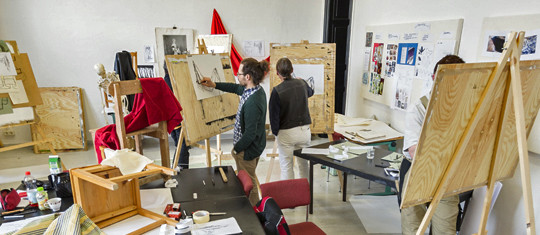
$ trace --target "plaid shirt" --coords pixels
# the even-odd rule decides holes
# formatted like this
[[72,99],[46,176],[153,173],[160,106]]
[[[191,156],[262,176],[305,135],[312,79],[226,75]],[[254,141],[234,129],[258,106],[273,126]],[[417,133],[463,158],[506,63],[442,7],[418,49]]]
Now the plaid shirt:
[[258,85],[256,87],[248,89],[245,89],[240,99],[240,101],[237,112],[236,117],[234,128],[234,132],[233,145],[237,145],[235,144],[241,139],[242,135],[240,123],[240,119],[241,111],[242,107],[245,102],[250,96],[261,88],[261,87],[262,86]]

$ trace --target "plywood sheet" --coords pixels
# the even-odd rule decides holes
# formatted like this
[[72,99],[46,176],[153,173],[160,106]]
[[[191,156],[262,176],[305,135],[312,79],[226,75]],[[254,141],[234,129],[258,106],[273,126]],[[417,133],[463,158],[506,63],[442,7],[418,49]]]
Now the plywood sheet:
[[[84,118],[82,92],[81,88],[73,87],[49,87],[45,88],[39,88],[44,104],[36,106],[36,112],[40,119],[42,128],[48,138],[53,138],[53,147],[57,150],[87,149],[86,143]],[[35,146],[36,152],[49,151],[48,146],[44,144]],[[33,138],[37,139],[37,134],[33,129]]]
[[[489,92],[484,92],[488,84],[489,76],[495,67],[497,63],[478,63],[474,64],[442,65],[439,70],[422,130],[415,158],[405,187],[402,206],[406,207],[430,201],[442,179],[445,170],[454,155],[458,171],[449,176],[451,180],[445,196],[451,195],[486,185],[490,168],[491,159],[496,156],[495,171],[495,179],[498,180],[512,176],[518,162],[517,141],[513,109],[511,98],[506,100],[509,87],[509,65],[505,68],[500,79],[492,81],[493,89]],[[527,61],[520,64],[527,128],[529,132],[540,106],[540,61]],[[477,122],[471,122],[476,106],[482,100],[488,103],[476,112]],[[464,135],[468,130],[471,134],[470,140],[462,143]],[[501,124],[501,138],[497,139],[497,130]],[[459,144],[465,149],[461,152],[455,152]]]
[[[165,57],[174,92],[183,109],[182,113],[184,120],[182,124],[185,128],[186,136],[186,141],[188,145],[215,136],[231,129],[234,127],[235,117],[239,102],[239,98],[236,94],[227,93],[217,96],[201,100],[197,100],[194,87],[188,67],[187,55],[170,55]],[[235,81],[229,57],[227,53],[215,54],[221,57],[226,81],[234,83]]]
[[312,121],[311,128],[311,133],[333,133],[334,129],[335,83],[335,44],[331,43],[308,43],[310,44],[301,43],[283,44],[271,43],[270,48],[270,89],[278,85],[281,81],[277,75],[275,66],[278,60],[283,57],[289,58],[293,64],[320,64],[324,65],[324,94],[314,95],[309,98],[309,108]]

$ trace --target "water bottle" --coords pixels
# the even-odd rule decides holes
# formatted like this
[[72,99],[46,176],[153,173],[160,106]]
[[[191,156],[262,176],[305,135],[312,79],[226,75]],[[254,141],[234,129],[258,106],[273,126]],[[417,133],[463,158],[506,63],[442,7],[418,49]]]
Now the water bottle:
[[37,190],[36,198],[38,203],[38,206],[40,210],[44,210],[48,209],[47,205],[48,195],[46,191],[45,192],[43,187],[38,187]]
[[26,187],[27,190],[26,190],[29,202],[33,204],[37,203],[36,194],[37,194],[37,190],[36,179],[31,175],[30,171],[27,171],[25,174],[24,183]]

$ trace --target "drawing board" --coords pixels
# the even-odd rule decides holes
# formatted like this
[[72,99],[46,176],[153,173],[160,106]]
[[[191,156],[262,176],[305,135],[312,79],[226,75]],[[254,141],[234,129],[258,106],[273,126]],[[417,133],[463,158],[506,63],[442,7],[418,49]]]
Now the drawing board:
[[[297,77],[301,76],[295,73],[306,72],[308,78],[312,76],[316,79],[320,81],[315,80],[314,84],[317,91],[323,85],[322,94],[315,94],[308,99],[311,119],[312,119],[311,130],[312,133],[333,133],[334,129],[335,71],[335,44],[327,43],[290,43],[286,44],[270,43],[270,91],[282,81],[277,77],[275,65],[280,58],[286,57],[290,59],[294,66],[294,72]],[[322,78],[323,84],[320,84],[321,66],[323,67],[323,76]]]
[[[224,93],[220,95],[198,100],[197,97],[195,87],[199,85],[193,82],[190,72],[188,59],[188,55],[167,55],[166,61],[174,92],[183,109],[182,114],[184,118],[182,125],[186,133],[186,143],[190,145],[197,142],[220,134],[233,128],[239,101],[238,95],[230,93]],[[235,79],[233,73],[229,55],[226,53],[218,54],[208,54],[217,58],[221,61],[224,81],[227,82],[235,83]]]
[[362,96],[366,99],[386,105],[393,109],[404,110],[412,106],[402,104],[413,102],[426,93],[432,86],[431,78],[435,64],[438,60],[448,54],[457,54],[461,37],[463,19],[454,19],[450,20],[430,21],[412,23],[366,26],[366,51],[370,49],[370,54],[366,54],[365,58],[368,62],[364,68],[361,89]]
[[[496,156],[493,168],[495,174],[493,178],[497,181],[512,177],[519,160],[512,92],[508,91],[510,82],[508,78],[510,73],[508,64],[504,69],[500,78],[488,83],[491,74],[497,63],[468,63],[466,64],[441,65],[438,70],[430,102],[426,111],[426,115],[415,156],[403,193],[402,207],[407,207],[431,201],[444,174],[454,154],[456,154],[453,163],[459,170],[448,176],[451,180],[443,198],[486,185],[488,181],[492,158]],[[520,73],[522,81],[526,129],[528,134],[540,107],[540,60],[520,62]],[[462,138],[468,131],[470,139],[462,143]],[[481,101],[486,102],[482,107],[475,112],[475,108]],[[487,86],[492,86],[491,90],[485,91]],[[464,151],[457,151],[458,147]],[[500,127],[501,133],[497,132]],[[473,120],[474,114],[477,118]]]
[[187,55],[188,66],[192,83],[198,100],[206,99],[211,97],[218,96],[223,94],[223,92],[216,89],[207,87],[202,85],[201,82],[204,77],[210,78],[213,82],[225,82],[225,76],[223,71],[223,67],[220,56],[215,54],[199,54],[195,55]]

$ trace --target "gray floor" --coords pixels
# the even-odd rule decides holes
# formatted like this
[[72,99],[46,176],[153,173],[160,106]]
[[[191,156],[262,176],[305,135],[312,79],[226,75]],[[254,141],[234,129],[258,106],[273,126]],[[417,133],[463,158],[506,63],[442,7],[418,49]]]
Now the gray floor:
[[[368,234],[355,211],[349,202],[342,202],[338,176],[329,176],[327,182],[327,171],[316,164],[314,176],[314,214],[309,216],[309,221],[313,222],[323,229],[327,234]],[[31,147],[0,153],[0,159],[2,159],[2,164],[0,164],[0,171],[13,168],[18,168],[28,166],[47,164],[48,159],[46,154],[33,154]],[[65,165],[69,168],[97,164],[93,149],[93,145],[89,143],[91,148],[87,151],[64,152],[59,154]],[[368,181],[357,177],[349,177],[348,186],[347,197],[358,194],[380,192],[384,191],[384,186],[372,182],[368,190]],[[143,140],[144,148],[144,155],[152,159],[158,160],[160,158],[158,141],[152,138],[147,138]],[[285,217],[288,223],[292,224],[305,221],[305,207],[284,210]],[[205,158],[203,149],[193,148],[190,151],[190,167],[201,167],[205,166]],[[266,177],[270,164],[270,158],[262,157],[257,168],[257,173],[260,183],[266,182]],[[271,178],[271,181],[279,180],[280,171],[278,159],[276,159],[274,165]],[[226,134],[222,141],[222,149],[226,151],[232,148],[232,141]],[[5,188],[17,186],[18,182],[0,184],[0,188]],[[314,137],[312,144],[322,143],[328,139]],[[267,152],[271,152],[274,141],[269,139],[267,142]],[[170,139],[171,156],[173,156],[174,150],[172,139]],[[234,161],[227,160],[223,162],[234,166]],[[377,215],[372,216],[378,216],[384,219],[384,210]],[[212,146],[215,147],[215,141],[211,141]],[[24,176],[24,172],[21,172],[21,180]]]

